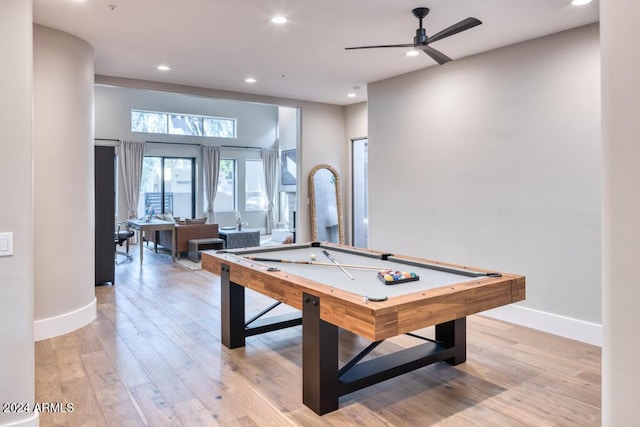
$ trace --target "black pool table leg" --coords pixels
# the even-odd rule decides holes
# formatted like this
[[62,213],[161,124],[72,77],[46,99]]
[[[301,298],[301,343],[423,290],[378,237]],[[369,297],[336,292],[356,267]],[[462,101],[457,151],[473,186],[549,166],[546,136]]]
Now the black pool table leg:
[[320,298],[309,294],[303,293],[303,317],[302,321],[303,335],[303,403],[318,414],[322,415],[338,409],[338,327],[320,319]]
[[221,327],[222,343],[227,347],[231,349],[245,346],[245,288],[235,283],[230,280],[230,269],[228,265],[223,264],[221,271]]
[[435,339],[443,343],[446,348],[454,348],[454,356],[445,360],[448,364],[455,365],[466,362],[466,316],[455,320],[436,325]]

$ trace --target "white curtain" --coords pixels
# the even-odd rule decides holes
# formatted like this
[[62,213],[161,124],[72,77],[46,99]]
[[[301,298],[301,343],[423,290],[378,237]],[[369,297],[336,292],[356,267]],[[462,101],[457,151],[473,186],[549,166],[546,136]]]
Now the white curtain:
[[123,183],[128,210],[128,219],[137,218],[137,210],[141,181],[144,153],[144,141],[126,141],[120,140],[118,150],[123,179]]
[[262,157],[265,175],[266,190],[268,201],[267,221],[266,228],[266,234],[271,234],[275,221],[274,215],[275,215],[274,203],[275,193],[277,185],[278,167],[278,149],[274,148],[270,148],[261,150]]
[[214,212],[214,202],[217,191],[219,174],[220,146],[201,145],[203,163],[204,185],[207,201],[206,213],[207,223],[215,223]]

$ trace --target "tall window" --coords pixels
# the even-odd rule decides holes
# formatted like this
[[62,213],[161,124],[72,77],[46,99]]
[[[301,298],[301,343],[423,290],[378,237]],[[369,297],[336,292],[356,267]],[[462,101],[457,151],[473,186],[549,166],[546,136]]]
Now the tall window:
[[254,159],[250,160],[246,160],[245,195],[245,211],[267,210],[268,206],[268,199],[266,193],[265,177],[263,161],[260,159]]
[[195,158],[156,157],[146,156],[144,157],[138,208],[139,217],[148,214],[172,213],[174,217],[191,218],[195,217]]
[[[218,185],[216,197],[214,201],[214,211],[218,212],[223,211],[236,211],[236,160],[232,159],[221,159],[220,161]],[[205,196],[205,206],[207,205],[206,194]]]
[[137,110],[131,110],[131,132],[137,132],[154,133],[174,135],[202,136],[207,137],[232,138],[236,138],[236,119],[216,117],[178,114],[159,112],[153,112]]

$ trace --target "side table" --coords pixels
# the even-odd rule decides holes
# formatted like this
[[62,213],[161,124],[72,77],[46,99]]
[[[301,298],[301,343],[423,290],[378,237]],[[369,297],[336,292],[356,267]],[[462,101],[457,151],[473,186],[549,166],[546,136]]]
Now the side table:
[[225,241],[220,238],[201,238],[199,239],[190,239],[188,242],[188,259],[193,262],[199,262],[200,258],[200,251],[210,249],[225,249]]
[[227,249],[250,247],[255,247],[260,246],[260,231],[256,229],[246,229],[242,230],[219,230],[220,237],[225,240]]

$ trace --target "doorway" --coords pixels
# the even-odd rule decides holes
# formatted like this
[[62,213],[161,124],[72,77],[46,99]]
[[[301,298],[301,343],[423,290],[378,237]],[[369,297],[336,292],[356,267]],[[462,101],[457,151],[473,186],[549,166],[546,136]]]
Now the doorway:
[[352,140],[352,191],[353,199],[352,232],[352,241],[354,246],[364,248],[368,248],[368,138]]

